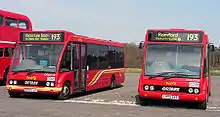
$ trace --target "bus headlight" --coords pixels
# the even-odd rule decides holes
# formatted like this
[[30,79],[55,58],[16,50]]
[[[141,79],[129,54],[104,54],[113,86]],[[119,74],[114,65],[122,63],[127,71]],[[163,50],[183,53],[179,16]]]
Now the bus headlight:
[[189,88],[188,91],[189,93],[193,93],[193,89],[191,88]]
[[149,86],[147,85],[145,85],[144,88],[145,90],[149,90]]
[[46,86],[50,86],[50,82],[46,82]]
[[154,90],[154,86],[150,86],[150,90],[153,91]]
[[9,83],[11,86],[13,84],[13,80],[10,80]]
[[194,89],[194,93],[198,94],[199,93],[199,89]]
[[51,82],[50,86],[51,85],[53,87],[55,85],[54,82]]
[[17,81],[15,79],[13,83],[16,85],[17,83]]

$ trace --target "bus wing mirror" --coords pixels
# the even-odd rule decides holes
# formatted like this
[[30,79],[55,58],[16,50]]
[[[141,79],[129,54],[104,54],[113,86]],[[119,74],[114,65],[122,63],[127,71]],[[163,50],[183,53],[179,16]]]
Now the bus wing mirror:
[[87,65],[86,69],[89,70],[89,66]]
[[214,51],[215,49],[214,45],[209,45],[209,47],[210,51]]
[[139,45],[139,49],[143,49],[144,45],[144,42],[142,40]]

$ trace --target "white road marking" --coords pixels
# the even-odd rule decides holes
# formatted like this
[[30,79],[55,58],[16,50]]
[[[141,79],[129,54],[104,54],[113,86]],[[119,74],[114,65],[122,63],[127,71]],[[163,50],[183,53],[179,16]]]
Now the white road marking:
[[[75,103],[88,104],[96,104],[107,105],[111,105],[126,106],[140,106],[133,101],[129,101],[117,100],[109,101],[105,101],[102,99],[93,99],[87,98],[83,100],[77,100],[71,99],[73,100],[56,101],[57,102],[71,103]],[[206,111],[215,112],[220,112],[220,107],[212,106],[208,106],[206,110]]]
[[105,101],[101,99],[98,99],[94,100],[71,100],[57,101],[60,102],[68,102],[77,103],[92,104],[99,104],[108,105],[112,105],[127,106],[138,106],[135,102],[129,101],[118,100],[110,101]]
[[220,112],[220,107],[210,106],[208,106],[206,110],[207,111],[216,112]]

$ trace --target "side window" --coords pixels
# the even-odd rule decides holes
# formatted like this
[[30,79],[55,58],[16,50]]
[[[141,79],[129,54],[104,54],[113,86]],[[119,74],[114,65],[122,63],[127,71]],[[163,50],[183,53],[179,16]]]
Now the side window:
[[0,49],[0,57],[3,57],[3,50],[5,49],[1,48]]
[[116,68],[115,63],[116,58],[115,57],[116,55],[115,48],[116,47],[110,46],[108,52],[108,63],[111,69],[112,68]]
[[18,27],[17,23],[17,19],[10,18],[6,18],[6,26],[14,27],[17,28]]
[[3,23],[3,16],[0,15],[0,25],[3,25],[4,21]]
[[99,50],[97,46],[98,45],[92,44],[88,44],[87,49],[87,65],[88,65],[90,70],[98,69],[98,62]]
[[25,20],[19,20],[19,28],[25,29],[29,29],[29,26],[27,21]]
[[122,68],[124,67],[124,48],[119,48],[119,60],[118,58],[119,62],[119,67]]
[[71,64],[72,66],[71,61],[71,46],[72,45],[68,44],[63,55],[60,67],[60,72],[67,72],[72,70]]
[[5,48],[4,55],[6,57],[12,57],[13,53],[13,48]]
[[207,58],[205,58],[204,61],[204,77],[207,77],[208,75],[208,69],[207,62]]
[[99,49],[98,47],[99,53],[98,59],[99,61],[99,69],[107,69],[108,67],[108,62],[107,57],[108,51],[108,47],[104,45],[99,45]]

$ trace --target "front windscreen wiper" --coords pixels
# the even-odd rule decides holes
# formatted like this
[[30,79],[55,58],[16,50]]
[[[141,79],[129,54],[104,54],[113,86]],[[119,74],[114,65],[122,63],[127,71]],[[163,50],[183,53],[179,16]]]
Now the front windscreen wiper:
[[50,71],[45,71],[41,69],[23,69],[21,70],[14,71],[13,75],[14,74],[17,74],[19,72],[27,72],[27,75],[29,75],[35,72],[41,72],[45,73]]
[[24,69],[15,71],[14,72],[13,74],[17,74],[19,72],[30,72],[34,69]]
[[156,75],[151,76],[147,79],[151,79],[156,77],[163,76],[167,74],[169,74],[173,73],[171,74],[176,73],[180,73],[178,72],[162,72]]
[[40,69],[35,70],[34,68],[33,72],[48,73],[54,73],[56,71],[52,72],[54,71],[48,71]]
[[198,75],[190,74],[179,73],[175,73],[173,74],[169,75],[171,76],[166,76],[166,77],[162,79],[164,80],[169,79],[175,77],[186,77],[184,78],[192,76],[196,76]]

